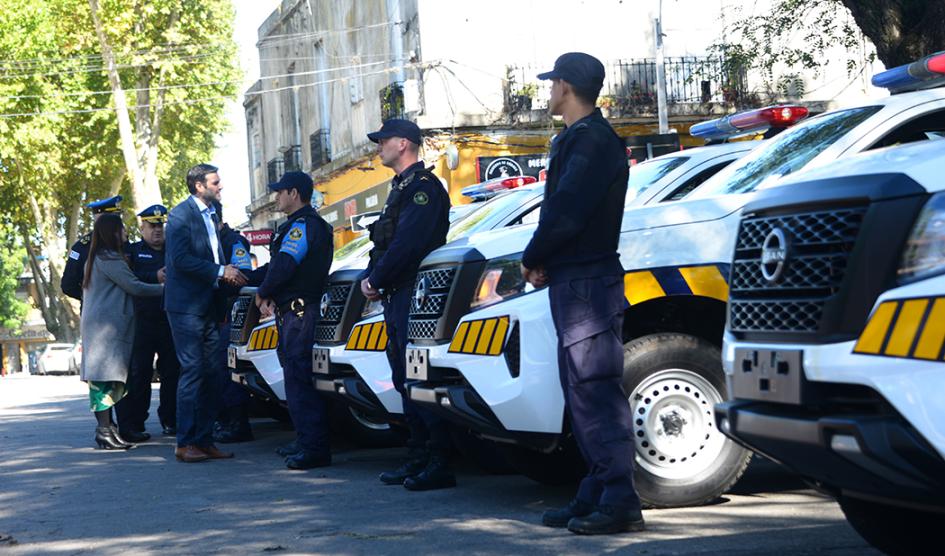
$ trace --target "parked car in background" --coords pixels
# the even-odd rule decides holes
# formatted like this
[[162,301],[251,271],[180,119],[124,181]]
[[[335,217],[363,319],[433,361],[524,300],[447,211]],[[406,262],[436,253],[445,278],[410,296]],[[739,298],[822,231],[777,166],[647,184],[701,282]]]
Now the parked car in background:
[[56,374],[66,374],[75,372],[73,366],[72,351],[74,347],[73,344],[61,343],[52,343],[46,345],[38,359],[37,367],[37,371],[39,375]]
[[83,349],[81,341],[77,341],[74,345],[70,352],[70,368],[73,373],[78,374],[81,367],[82,359],[82,353]]

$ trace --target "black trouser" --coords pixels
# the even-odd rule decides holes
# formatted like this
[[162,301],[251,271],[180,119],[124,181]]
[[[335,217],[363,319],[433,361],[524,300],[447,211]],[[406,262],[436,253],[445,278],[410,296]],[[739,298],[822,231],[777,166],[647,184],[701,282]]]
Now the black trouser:
[[632,413],[622,386],[623,358],[622,334],[623,312],[626,305],[622,276],[601,277],[575,279],[551,285],[549,291],[551,310],[558,336],[557,348],[560,379],[564,393],[566,412],[578,445],[587,464],[588,474],[580,483],[576,498],[587,503],[639,509],[640,501],[633,484],[634,441],[632,435]]
[[157,356],[157,371],[160,377],[160,400],[158,415],[162,426],[176,426],[176,402],[180,365],[176,354],[169,324],[163,315],[139,315],[136,319],[131,362],[126,387],[126,396],[116,404],[116,409],[119,428],[124,431],[143,431],[148,418],[151,399],[151,383],[155,367],[155,356]]
[[278,357],[283,369],[287,404],[289,413],[295,427],[299,446],[308,451],[320,453],[330,452],[329,403],[314,387],[312,372],[312,350],[315,327],[319,318],[319,307],[314,304],[307,304],[301,314],[288,308],[284,311],[280,309],[276,320],[279,337],[277,351]]
[[408,447],[412,449],[427,447],[433,455],[444,457],[449,453],[450,441],[447,423],[436,415],[412,402],[409,398],[406,389],[406,362],[407,328],[411,296],[411,288],[403,288],[386,297],[383,302],[388,341],[386,352],[392,372],[392,379],[396,390],[402,394],[404,412],[409,432]]

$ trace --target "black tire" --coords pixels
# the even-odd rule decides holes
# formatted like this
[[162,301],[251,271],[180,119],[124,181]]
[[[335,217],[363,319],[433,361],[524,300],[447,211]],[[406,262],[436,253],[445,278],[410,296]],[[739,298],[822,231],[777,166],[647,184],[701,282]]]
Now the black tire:
[[923,554],[938,551],[931,547],[941,545],[941,533],[939,529],[945,521],[945,514],[928,512],[908,508],[904,508],[842,496],[838,501],[847,520],[858,534],[871,545],[886,554],[893,556]]
[[468,429],[457,426],[450,426],[450,434],[453,445],[461,457],[466,460],[472,462],[485,472],[495,475],[513,474],[515,471],[496,442],[477,437]]
[[636,452],[634,464],[634,479],[641,501],[648,507],[672,507],[700,505],[716,500],[737,482],[748,466],[752,453],[733,442],[714,427],[714,405],[726,399],[727,393],[719,348],[697,337],[676,333],[659,333],[635,339],[624,345],[623,386],[633,411]]
[[367,415],[344,403],[339,402],[333,404],[332,413],[332,428],[346,439],[360,447],[371,448],[397,447],[405,444],[405,435],[401,429],[393,426],[385,420],[380,419]]
[[575,483],[585,476],[587,471],[586,465],[570,433],[560,445],[551,452],[547,453],[529,449],[521,446],[502,444],[500,448],[511,467],[521,474],[541,484],[556,486]]

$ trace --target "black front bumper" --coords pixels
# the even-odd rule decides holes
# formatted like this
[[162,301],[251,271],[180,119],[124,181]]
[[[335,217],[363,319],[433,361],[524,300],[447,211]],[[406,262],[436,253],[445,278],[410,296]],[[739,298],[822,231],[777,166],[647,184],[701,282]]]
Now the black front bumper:
[[330,398],[350,406],[371,417],[391,421],[399,421],[401,416],[390,414],[365,382],[351,366],[331,363],[328,374],[313,374],[313,383],[317,391]]
[[410,400],[448,421],[470,429],[482,437],[501,442],[519,445],[541,451],[551,451],[557,447],[563,435],[558,434],[535,433],[512,431],[505,428],[483,399],[468,385],[461,382],[451,381],[438,383],[424,382],[407,382],[407,388]]
[[743,445],[780,463],[830,494],[873,499],[893,504],[945,511],[945,461],[898,413],[860,414],[807,407],[765,402],[736,400],[717,405],[715,409],[716,422],[719,430]]

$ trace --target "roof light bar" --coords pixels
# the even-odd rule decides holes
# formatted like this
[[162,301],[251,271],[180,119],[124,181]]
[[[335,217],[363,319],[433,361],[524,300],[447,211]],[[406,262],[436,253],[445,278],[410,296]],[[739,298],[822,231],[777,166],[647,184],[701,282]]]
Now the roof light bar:
[[744,134],[761,132],[771,127],[787,127],[793,125],[808,116],[809,110],[805,107],[797,105],[782,105],[763,108],[735,114],[693,125],[690,129],[690,135],[708,140],[717,140],[730,138]]
[[462,195],[475,199],[484,199],[493,196],[502,191],[509,190],[533,183],[537,182],[537,178],[530,176],[517,176],[505,178],[497,178],[466,187],[461,190]]
[[931,88],[945,84],[945,50],[928,56],[912,63],[896,67],[875,75],[871,81],[874,86],[886,88],[893,94],[903,92]]

